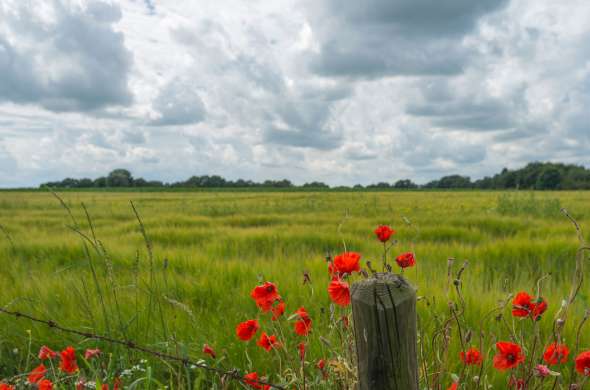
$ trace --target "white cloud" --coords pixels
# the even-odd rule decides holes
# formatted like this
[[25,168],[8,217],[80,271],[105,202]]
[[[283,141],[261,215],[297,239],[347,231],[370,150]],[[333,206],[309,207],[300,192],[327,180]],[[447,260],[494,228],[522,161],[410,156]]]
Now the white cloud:
[[32,185],[65,177],[98,177],[117,167],[129,168],[136,176],[172,181],[198,174],[219,174],[232,179],[243,178],[257,180],[287,178],[300,183],[319,179],[334,184],[366,183],[410,178],[423,182],[445,174],[459,173],[478,177],[534,160],[557,160],[584,164],[590,149],[590,27],[587,22],[590,6],[586,0],[558,2],[548,0],[450,1],[369,0],[362,10],[358,1],[331,0],[258,2],[235,0],[209,2],[132,0],[76,2],[72,0],[53,0],[35,8],[33,2],[0,0],[0,81],[0,186]]

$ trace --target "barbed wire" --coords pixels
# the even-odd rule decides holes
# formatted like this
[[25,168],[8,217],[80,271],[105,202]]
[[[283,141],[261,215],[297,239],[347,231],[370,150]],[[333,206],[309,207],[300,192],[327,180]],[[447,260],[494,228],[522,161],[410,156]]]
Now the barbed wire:
[[12,316],[18,318],[24,318],[36,323],[42,324],[52,329],[67,333],[98,340],[113,344],[121,345],[127,348],[143,352],[162,359],[179,362],[186,366],[192,366],[212,372],[224,377],[250,385],[253,383],[256,385],[270,386],[272,388],[280,390],[286,390],[285,387],[261,380],[248,380],[241,375],[237,369],[229,370],[213,367],[200,362],[154,350],[136,343],[130,340],[124,340],[116,339],[111,337],[64,327],[55,322],[57,321],[40,319],[28,314],[17,311],[13,311],[0,307],[0,313]]

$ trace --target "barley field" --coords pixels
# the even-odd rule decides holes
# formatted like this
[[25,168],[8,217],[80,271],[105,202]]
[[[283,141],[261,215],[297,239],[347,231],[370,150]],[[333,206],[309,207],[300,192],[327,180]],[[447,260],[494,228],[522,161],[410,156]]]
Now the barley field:
[[[288,315],[304,305],[314,320],[314,333],[307,352],[311,360],[327,357],[340,346],[338,332],[329,327],[330,301],[325,289],[329,278],[324,257],[347,249],[360,252],[365,259],[379,263],[382,249],[372,233],[377,224],[388,224],[397,230],[395,251],[415,251],[418,265],[403,274],[418,288],[420,325],[425,329],[435,326],[435,312],[444,313],[452,289],[447,274],[448,258],[454,258],[453,273],[468,259],[463,278],[466,323],[476,334],[484,318],[492,329],[504,326],[485,315],[510,294],[520,290],[535,291],[539,285],[550,306],[545,316],[551,319],[570,289],[578,242],[573,224],[559,210],[565,207],[586,233],[590,231],[590,192],[560,192],[514,193],[467,192],[60,192],[63,203],[49,192],[0,192],[0,306],[56,321],[59,325],[130,340],[162,351],[200,359],[204,342],[214,346],[221,357],[216,364],[228,368],[255,369],[270,374],[282,370],[282,359],[236,339],[235,324],[259,314],[249,295],[251,289],[265,279],[276,283],[286,303]],[[218,385],[198,370],[191,371],[140,353],[62,333],[24,320],[0,314],[0,379],[30,370],[39,347],[45,344],[59,348],[65,344],[99,347],[110,354],[110,364],[122,369],[142,359],[153,376],[172,387],[180,381],[176,376],[186,376],[192,387],[212,388]],[[587,284],[581,291],[574,309],[578,317],[590,304]],[[575,323],[567,323],[565,333],[567,340],[575,339]],[[295,337],[285,335],[285,347],[296,353]],[[508,326],[526,333],[526,327],[507,317]],[[581,334],[581,346],[590,347],[588,331]],[[484,345],[485,353],[493,353],[492,341]],[[550,320],[540,327],[542,332],[550,332]],[[499,373],[488,383],[503,383]],[[311,284],[303,284],[305,271],[310,276]]]

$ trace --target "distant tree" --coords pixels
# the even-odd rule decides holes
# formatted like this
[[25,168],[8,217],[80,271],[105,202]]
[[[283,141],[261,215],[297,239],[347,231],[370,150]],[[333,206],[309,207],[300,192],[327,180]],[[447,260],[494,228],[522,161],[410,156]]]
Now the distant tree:
[[124,169],[116,169],[109,173],[107,180],[107,187],[131,187],[133,184],[133,178],[131,174],[128,170]]
[[93,181],[93,186],[97,188],[103,188],[107,186],[107,178],[105,177],[99,177]]
[[442,177],[439,181],[438,179],[437,188],[443,188],[447,189],[458,188],[470,188],[472,185],[470,178],[466,176],[453,175]]
[[413,189],[418,187],[419,186],[412,181],[408,179],[402,179],[404,180],[399,180],[394,183],[393,187],[397,189]]
[[83,188],[89,188],[93,187],[94,183],[92,179],[87,178],[83,178],[78,181],[78,187]]
[[315,182],[306,183],[302,185],[302,188],[330,188],[328,185],[322,182],[321,182],[313,181]]
[[559,170],[555,167],[548,167],[542,172],[538,178],[536,186],[537,189],[550,190],[555,190],[561,188],[562,176]]

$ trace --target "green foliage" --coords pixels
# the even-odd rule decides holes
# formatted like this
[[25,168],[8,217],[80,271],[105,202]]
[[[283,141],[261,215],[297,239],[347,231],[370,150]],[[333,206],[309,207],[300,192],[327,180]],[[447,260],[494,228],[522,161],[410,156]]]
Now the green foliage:
[[[487,177],[473,182],[469,177],[455,174],[443,177],[420,186],[408,179],[396,181],[393,185],[387,182],[381,182],[365,186],[358,184],[351,187],[341,186],[331,188],[335,190],[354,190],[415,189],[419,188],[430,189],[525,189],[548,190],[575,189],[590,189],[590,170],[580,166],[555,163],[545,163],[535,162],[516,170],[503,169],[502,172],[492,177]],[[130,172],[124,169],[116,169],[106,177],[100,177],[94,180],[88,179],[77,179],[67,178],[61,181],[44,183],[40,187],[61,188],[168,188],[174,189],[185,188],[209,188],[218,189],[223,188],[238,189],[251,188],[274,189],[294,189],[298,188],[304,190],[331,189],[326,183],[316,181],[297,186],[286,179],[278,180],[268,180],[261,182],[239,179],[235,181],[228,180],[218,175],[193,176],[184,181],[172,183],[165,183],[158,181],[149,181],[142,178],[133,178]]]

